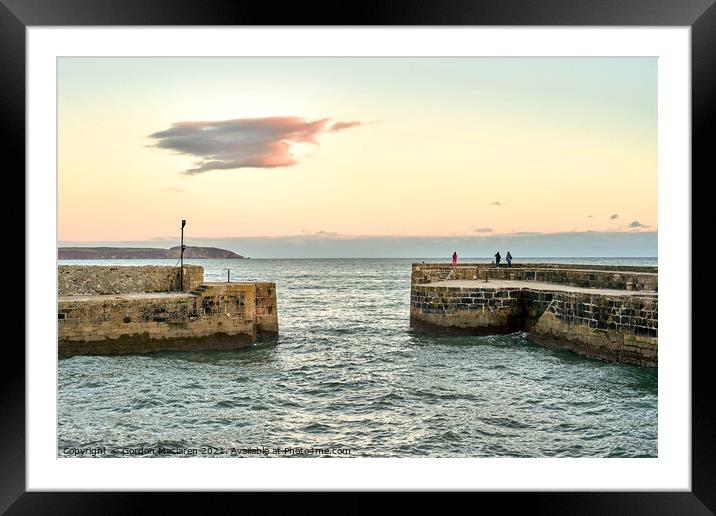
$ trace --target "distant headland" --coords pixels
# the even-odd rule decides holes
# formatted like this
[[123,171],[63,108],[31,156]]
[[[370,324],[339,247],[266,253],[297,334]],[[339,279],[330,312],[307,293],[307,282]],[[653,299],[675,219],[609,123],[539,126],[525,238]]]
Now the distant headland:
[[[58,247],[58,259],[176,259],[180,258],[180,247],[176,246],[168,249],[154,248],[112,247]],[[184,259],[241,259],[245,257],[228,250],[212,247],[205,247],[185,246]]]

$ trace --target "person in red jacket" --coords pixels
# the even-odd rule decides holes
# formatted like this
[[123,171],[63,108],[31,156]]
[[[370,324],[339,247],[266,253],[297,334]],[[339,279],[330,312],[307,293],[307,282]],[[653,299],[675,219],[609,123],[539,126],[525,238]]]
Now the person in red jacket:
[[454,268],[456,266],[457,262],[457,254],[455,251],[452,256],[452,267]]

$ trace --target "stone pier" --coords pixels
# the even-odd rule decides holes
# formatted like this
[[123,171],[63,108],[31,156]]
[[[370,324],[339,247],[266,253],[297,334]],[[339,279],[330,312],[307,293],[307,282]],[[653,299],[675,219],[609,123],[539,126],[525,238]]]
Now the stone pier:
[[250,345],[260,335],[274,335],[278,333],[278,321],[275,284],[238,282],[222,283],[203,283],[203,267],[185,265],[183,283],[186,292],[179,292],[179,269],[170,267],[90,266],[75,265],[58,267],[58,352],[60,356],[104,354],[144,353],[165,350],[199,350],[232,349]]
[[526,331],[529,339],[541,345],[567,348],[585,355],[606,360],[648,366],[658,366],[658,275],[656,267],[613,267],[584,265],[534,264],[498,268],[489,264],[465,264],[452,269],[449,264],[413,264],[411,292],[411,328],[431,334],[467,334],[482,335]]

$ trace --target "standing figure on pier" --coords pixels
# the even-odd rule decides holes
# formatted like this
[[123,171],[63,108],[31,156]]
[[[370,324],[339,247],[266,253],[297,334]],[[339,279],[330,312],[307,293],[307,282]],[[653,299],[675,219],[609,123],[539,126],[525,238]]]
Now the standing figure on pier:
[[494,255],[495,257],[495,263],[498,268],[500,263],[501,257],[499,251]]
[[509,268],[510,267],[511,267],[512,260],[512,256],[509,251],[508,251],[506,255],[506,260]]
[[452,256],[452,267],[454,268],[456,266],[457,262],[457,254],[455,251]]

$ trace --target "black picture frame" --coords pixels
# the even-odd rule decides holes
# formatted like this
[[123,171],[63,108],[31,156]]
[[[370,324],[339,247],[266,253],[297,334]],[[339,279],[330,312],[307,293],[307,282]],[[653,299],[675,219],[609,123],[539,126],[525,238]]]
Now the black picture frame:
[[[25,30],[27,26],[195,25],[406,25],[637,26],[691,26],[692,120],[692,170],[702,176],[716,168],[707,129],[714,125],[716,81],[716,0],[545,0],[540,2],[519,0],[400,0],[352,3],[283,3],[276,5],[235,0],[151,0],[0,0],[0,115],[5,154],[22,171],[25,165]],[[535,514],[713,514],[716,510],[716,412],[712,398],[710,344],[692,347],[692,488],[691,492],[485,493],[480,495],[505,507],[524,503]],[[0,378],[0,509],[10,514],[122,513],[145,507],[151,494],[109,493],[25,492],[25,350],[6,343]],[[706,318],[707,306],[693,303],[693,322]],[[172,503],[184,503],[182,496],[161,496],[166,511]],[[693,261],[693,267],[706,266],[702,258]],[[344,508],[356,510],[354,501]]]

